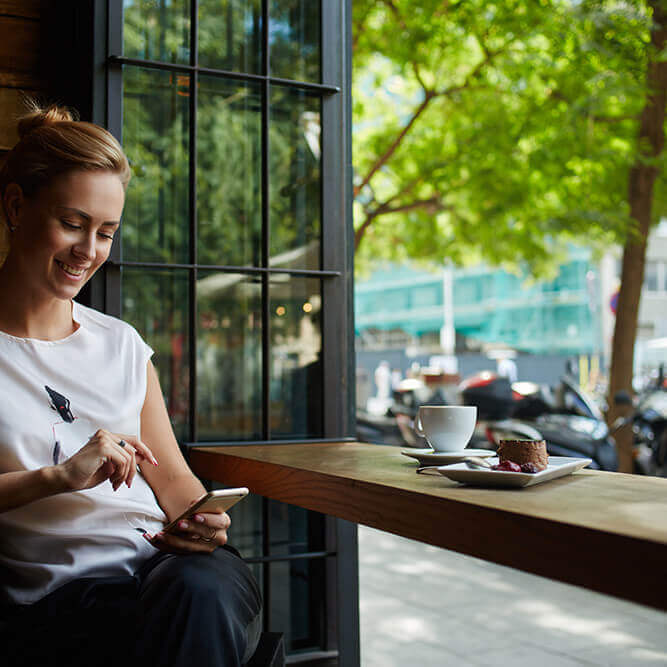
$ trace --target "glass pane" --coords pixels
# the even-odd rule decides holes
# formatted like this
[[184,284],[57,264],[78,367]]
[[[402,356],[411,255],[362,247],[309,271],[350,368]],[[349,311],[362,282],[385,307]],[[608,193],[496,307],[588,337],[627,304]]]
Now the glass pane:
[[320,269],[321,204],[320,133],[320,99],[303,92],[274,87],[271,94],[270,154],[271,168],[270,206],[271,210],[271,251],[270,266],[283,268]]
[[123,54],[127,57],[166,62],[190,63],[190,10],[191,3],[187,0],[124,0],[123,33]]
[[262,21],[261,0],[199,0],[198,46],[200,66],[231,71],[261,74],[262,52]]
[[197,343],[197,413],[198,439],[204,441],[219,440],[258,440],[262,434],[261,393],[262,382],[261,303],[261,283],[259,278],[219,272],[200,272],[197,283],[198,338]]
[[321,82],[321,71],[320,45],[321,39],[321,3],[316,0],[270,0],[269,34],[270,50],[270,68],[272,76],[287,79]]
[[319,648],[323,647],[326,596],[324,588],[325,578],[325,558],[296,560],[285,562],[272,562],[266,565],[270,568],[270,632],[284,632],[287,652]]
[[198,138],[198,226],[198,263],[213,265],[259,265],[261,261],[261,96],[258,84],[233,82],[211,77],[201,76],[199,85]]
[[285,274],[270,276],[271,385],[270,392],[271,408],[271,436],[277,438],[322,436],[322,374],[321,351],[322,347],[321,326],[321,280],[291,277]]
[[175,434],[179,440],[188,439],[189,385],[188,290],[188,276],[186,270],[152,270],[124,267],[122,271],[122,317],[136,328],[155,352],[152,360],[158,372],[162,390]]
[[188,186],[189,115],[188,111],[189,77],[162,71],[124,67],[123,143],[132,167],[132,177],[128,189],[122,227],[123,260],[185,263],[189,261]]
[[323,515],[295,506],[273,501],[269,502],[270,538],[270,556],[280,556],[325,550],[324,522]]

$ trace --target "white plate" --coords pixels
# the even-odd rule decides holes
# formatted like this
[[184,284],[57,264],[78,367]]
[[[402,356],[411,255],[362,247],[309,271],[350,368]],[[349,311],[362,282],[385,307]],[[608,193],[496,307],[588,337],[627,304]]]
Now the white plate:
[[443,465],[461,461],[463,458],[471,456],[478,457],[489,457],[495,454],[494,450],[482,449],[468,449],[457,452],[436,452],[430,448],[426,449],[410,449],[401,449],[401,454],[416,459],[422,465]]
[[[445,477],[464,484],[493,487],[527,487],[570,474],[588,465],[592,462],[590,458],[579,458],[550,456],[546,470],[533,474],[529,473],[490,470],[480,469],[471,469],[464,463],[458,463],[453,465],[439,466],[436,470]],[[492,465],[498,463],[498,457],[488,459]]]

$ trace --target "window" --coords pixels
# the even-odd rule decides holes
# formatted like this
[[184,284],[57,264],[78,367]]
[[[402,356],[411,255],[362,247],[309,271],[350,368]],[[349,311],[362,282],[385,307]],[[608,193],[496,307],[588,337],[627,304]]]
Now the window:
[[[96,40],[90,58],[104,64],[90,84],[90,115],[121,139],[133,169],[120,238],[104,271],[88,291],[89,304],[134,323],[156,352],[154,359],[177,436],[184,446],[195,445],[339,439],[353,434],[352,372],[353,344],[351,309],[351,210],[349,156],[349,2],[304,0],[95,0],[90,10],[95,30],[107,29],[108,41]],[[301,653],[301,660],[350,655],[357,649],[356,528],[314,513],[255,497],[234,508],[234,542],[252,564],[265,596],[264,629],[285,632],[288,653]],[[77,24],[84,9],[72,2]]]
[[644,283],[643,287],[648,291],[654,292],[658,290],[658,263],[654,261],[648,261],[645,265]]

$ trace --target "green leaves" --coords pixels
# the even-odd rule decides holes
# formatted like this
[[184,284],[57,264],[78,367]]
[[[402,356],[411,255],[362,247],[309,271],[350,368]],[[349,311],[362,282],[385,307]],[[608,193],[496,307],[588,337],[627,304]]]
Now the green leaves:
[[[550,272],[566,244],[578,240],[592,245],[624,240],[628,229],[627,182],[629,167],[637,160],[637,120],[646,96],[645,77],[650,17],[643,2],[630,3],[508,0],[493,2],[468,0],[464,3],[430,1],[417,3],[355,0],[354,102],[355,219],[358,267],[379,258],[466,262],[480,260],[510,266],[526,265],[538,273]],[[664,195],[656,197],[655,218],[667,212]]]

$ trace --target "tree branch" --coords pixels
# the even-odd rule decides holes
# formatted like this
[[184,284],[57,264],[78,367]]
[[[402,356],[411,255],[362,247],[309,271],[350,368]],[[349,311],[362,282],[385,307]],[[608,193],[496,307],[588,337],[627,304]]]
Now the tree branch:
[[392,156],[399,147],[404,138],[422,113],[423,113],[433,98],[438,97],[445,97],[470,87],[471,83],[479,74],[482,70],[500,51],[490,51],[484,46],[485,56],[467,76],[462,84],[444,89],[440,91],[435,91],[424,88],[425,97],[421,104],[417,107],[407,124],[384,153],[371,168],[360,184],[353,189],[355,198],[361,190],[366,186],[375,174]]
[[389,205],[389,201],[385,202],[372,211],[368,212],[366,218],[362,224],[355,232],[355,251],[357,250],[368,228],[374,219],[379,216],[392,213],[403,212],[420,208],[425,208],[430,210],[435,213],[449,208],[442,202],[439,193],[427,199],[415,200],[393,207]]
[[412,115],[406,126],[402,130],[382,156],[377,160],[363,180],[354,190],[355,198],[361,190],[366,186],[375,174],[391,157],[400,145],[403,139],[426,108],[434,96],[433,91],[425,91],[425,98],[417,108]]

